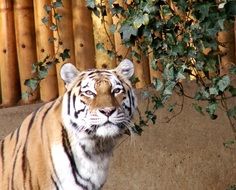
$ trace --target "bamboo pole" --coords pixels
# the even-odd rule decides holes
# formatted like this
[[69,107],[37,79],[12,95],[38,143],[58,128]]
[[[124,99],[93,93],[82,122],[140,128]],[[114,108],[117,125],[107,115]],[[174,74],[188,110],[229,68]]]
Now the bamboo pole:
[[235,50],[234,57],[236,61],[236,16],[234,16],[234,20],[235,18],[234,23],[234,40],[235,38],[234,43],[234,48]]
[[[127,48],[122,42],[121,36],[119,32],[116,31],[114,34],[115,48],[116,52],[119,57],[126,58],[129,53],[131,50],[131,48]],[[114,25],[116,25],[117,26],[123,19],[121,15],[118,15],[118,18],[117,16],[113,16],[112,18]],[[123,0],[117,0],[116,3],[117,3],[124,8],[125,4]],[[119,30],[118,28],[117,30]]]
[[[111,16],[108,4],[108,0],[104,0],[104,4],[102,5],[106,6],[106,11],[107,15],[104,17],[104,21],[102,21],[102,19],[93,14],[92,15],[93,24],[94,32],[94,38],[95,46],[100,43],[104,44],[105,49],[111,50],[115,51],[114,46],[115,42],[114,41],[114,36],[110,31],[110,27],[112,24],[112,16]],[[96,67],[99,68],[113,68],[116,66],[116,62],[114,58],[112,58],[108,55],[106,51],[96,50],[95,54],[96,62]],[[101,1],[100,0],[96,0],[96,3],[101,3]]]
[[[23,0],[19,1],[14,1],[14,14],[15,24],[16,40],[17,54],[20,77],[21,92],[26,92],[27,88],[24,84],[25,80],[31,78],[32,76],[32,63],[36,62],[35,36],[34,26],[33,5],[32,0]],[[29,98],[28,100],[22,100],[24,104],[25,103],[30,103],[37,99],[38,95],[38,91],[36,90]]]
[[[1,80],[1,73],[0,75],[0,102],[2,105],[2,92],[1,87],[2,89]],[[0,74],[1,72],[1,65],[0,67]]]
[[16,46],[14,23],[13,4],[13,2],[8,0],[4,0],[0,2],[0,39],[1,49],[0,53],[1,67],[0,72],[1,70],[1,82],[2,102],[2,106],[10,106],[15,104],[20,98],[20,89],[18,69],[17,61]]
[[137,58],[133,57],[133,59],[135,70],[135,76],[138,77],[139,81],[139,82],[136,83],[136,88],[142,88],[147,87],[150,83],[150,78],[149,61],[149,57],[140,52],[137,48],[134,48],[132,49],[141,55],[141,59],[139,61]]
[[[35,21],[36,39],[37,57],[38,61],[43,60],[49,54],[52,58],[54,55],[54,44],[49,42],[49,38],[54,36],[53,35],[53,31],[49,29],[51,28],[45,26],[42,22],[42,18],[46,15],[46,13],[44,9],[44,5],[52,3],[51,2],[51,0],[34,0],[34,13]],[[47,77],[40,82],[40,96],[42,101],[46,102],[56,98],[58,95],[58,87],[57,80],[56,67],[52,66],[49,70]],[[51,24],[50,20],[49,23]]]
[[149,62],[150,78],[151,82],[154,82],[154,78],[158,78],[158,79],[162,78],[162,74],[160,70],[159,71],[158,69],[162,69],[162,67],[160,61],[156,61],[155,63],[155,67],[157,67],[157,69],[157,70],[155,70],[153,69],[151,64],[153,60],[153,53],[150,53],[148,59],[149,57]]
[[[70,62],[74,64],[75,64],[74,44],[73,30],[72,15],[72,0],[66,0],[68,1],[63,1],[63,7],[57,9],[58,12],[61,16],[62,14],[62,19],[59,23],[58,21],[58,31],[56,31],[54,32],[54,36],[56,39],[61,41],[60,45],[58,47],[58,41],[55,41],[54,45],[55,51],[56,52],[59,50],[69,49],[70,51],[70,58],[66,60],[66,62]],[[56,65],[57,72],[57,76],[58,84],[59,95],[61,95],[63,94],[65,90],[64,83],[60,76],[60,67],[65,63],[61,61],[61,62]]]
[[73,20],[73,27],[75,55],[76,65],[79,70],[84,70],[95,67],[95,51],[94,44],[93,27],[91,15],[91,11],[86,7],[86,2],[85,0],[81,0],[77,1],[72,0]]
[[223,54],[225,54],[221,59],[220,75],[223,75],[228,73],[228,69],[232,66],[231,65],[235,64],[235,41],[231,39],[234,39],[234,28],[233,28],[228,31],[218,33],[218,38],[219,42],[224,43],[225,45],[225,47],[219,46],[219,47]]

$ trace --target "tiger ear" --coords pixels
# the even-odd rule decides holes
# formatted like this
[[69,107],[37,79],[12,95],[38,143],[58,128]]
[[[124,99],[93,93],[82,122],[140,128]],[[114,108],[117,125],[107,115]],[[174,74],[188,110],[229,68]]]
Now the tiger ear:
[[69,84],[70,83],[78,76],[80,72],[78,70],[74,65],[70,63],[65,63],[67,64],[62,65],[60,72],[60,75],[62,79],[65,83],[65,84]]
[[130,78],[131,78],[134,73],[134,66],[132,62],[128,59],[124,59],[116,68],[115,70],[123,75],[129,79]]

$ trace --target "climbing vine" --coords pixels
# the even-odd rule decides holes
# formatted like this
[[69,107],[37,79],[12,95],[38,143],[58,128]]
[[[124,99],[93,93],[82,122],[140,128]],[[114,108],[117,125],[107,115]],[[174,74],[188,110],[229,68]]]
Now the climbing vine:
[[[46,55],[44,59],[40,60],[35,63],[32,64],[32,73],[34,77],[25,80],[25,84],[28,88],[27,92],[23,92],[22,96],[23,96],[24,99],[28,98],[38,87],[40,83],[43,79],[45,79],[48,74],[49,69],[54,65],[55,65],[61,61],[63,62],[67,59],[70,58],[70,53],[69,55],[70,50],[68,49],[63,48],[63,43],[61,39],[59,30],[58,29],[58,24],[61,20],[64,17],[59,13],[58,8],[59,8],[63,7],[63,3],[62,0],[55,0],[57,1],[53,1],[49,4],[45,4],[44,7],[45,15],[41,20],[43,24],[51,30],[51,31],[56,32],[56,36],[50,36],[48,40],[49,43],[53,43],[56,48],[55,49],[55,53],[52,55]],[[52,18],[53,15],[53,20]]]
[[[118,22],[105,29],[110,32],[120,34],[123,44],[128,48],[133,49],[124,56],[134,58],[140,61],[143,55],[151,56],[150,64],[152,69],[161,73],[161,77],[153,79],[152,87],[157,93],[151,93],[144,91],[143,96],[148,99],[148,106],[144,118],[140,113],[140,120],[133,128],[136,133],[141,134],[143,127],[148,125],[149,122],[156,123],[156,111],[161,108],[166,107],[168,102],[167,111],[172,112],[178,107],[178,112],[174,115],[165,121],[168,122],[175,117],[180,114],[183,109],[185,97],[195,100],[193,107],[196,111],[203,115],[208,114],[213,120],[218,118],[217,109],[223,108],[227,114],[232,129],[236,136],[236,104],[228,104],[228,100],[235,99],[236,93],[236,88],[232,81],[235,79],[236,71],[236,67],[235,62],[228,63],[229,67],[227,71],[222,74],[221,69],[222,65],[221,61],[224,54],[221,49],[227,47],[227,42],[221,42],[219,39],[219,34],[224,31],[232,29],[234,18],[236,14],[236,2],[231,0],[129,0],[102,0],[98,1],[92,0],[86,0],[87,6],[93,13],[100,18],[106,27],[105,18],[108,14],[120,19]],[[56,0],[44,6],[46,16],[42,18],[42,22],[53,31],[58,33],[58,38],[50,37],[49,42],[56,44],[57,50],[55,55],[46,56],[45,59],[33,64],[34,77],[25,81],[25,85],[29,87],[28,95],[38,87],[40,81],[44,79],[48,73],[48,69],[59,62],[69,58],[69,50],[61,48],[62,43],[58,29],[58,22],[64,18],[60,14],[57,9],[63,6],[62,0]],[[100,51],[105,51],[113,58],[121,59],[124,58],[115,51],[115,45],[111,44],[112,49],[105,49],[103,43],[97,43],[96,48]],[[194,94],[188,94],[184,81],[191,81],[195,84],[196,88]],[[169,99],[176,92],[181,98],[181,102],[168,103]],[[229,141],[226,145],[234,143],[235,139]],[[133,82],[139,81],[135,76]],[[52,14],[54,18],[52,22],[50,18]],[[200,102],[205,102],[204,107]],[[110,6],[108,10],[106,6]]]
[[[134,130],[138,133],[142,133],[142,127],[147,126],[150,121],[156,123],[156,117],[155,112],[166,104],[174,92],[181,96],[182,102],[170,104],[167,111],[172,112],[176,106],[180,107],[179,111],[176,116],[181,113],[184,105],[184,98],[194,99],[193,108],[202,115],[208,114],[212,120],[218,119],[217,110],[221,106],[226,112],[232,128],[236,136],[236,128],[235,124],[236,118],[236,105],[228,105],[227,100],[236,97],[236,88],[232,81],[236,73],[236,67],[235,63],[228,63],[230,67],[225,74],[221,72],[221,58],[225,55],[221,50],[227,46],[227,42],[223,42],[219,41],[219,33],[233,28],[234,16],[236,13],[236,5],[235,1],[231,1],[221,0],[217,1],[213,0],[148,0],[118,1],[114,0],[104,1],[87,0],[87,6],[104,22],[107,14],[106,10],[110,10],[111,17],[119,17],[119,22],[115,25],[110,26],[109,30],[120,34],[123,44],[128,48],[136,47],[139,51],[131,51],[129,57],[134,57],[140,61],[142,55],[152,55],[152,59],[150,62],[152,69],[161,73],[161,77],[153,79],[152,87],[159,92],[159,95],[151,95],[146,93],[152,103],[153,107],[149,107],[145,113],[146,119],[140,118],[140,122],[134,126]],[[193,95],[188,95],[183,81],[195,81],[197,88]],[[106,50],[99,44],[99,50],[111,51],[113,50]],[[203,101],[208,103],[205,107],[200,104]],[[167,122],[171,120],[175,116],[168,118]],[[116,54],[117,58],[121,56]],[[109,5],[109,9],[105,8]]]

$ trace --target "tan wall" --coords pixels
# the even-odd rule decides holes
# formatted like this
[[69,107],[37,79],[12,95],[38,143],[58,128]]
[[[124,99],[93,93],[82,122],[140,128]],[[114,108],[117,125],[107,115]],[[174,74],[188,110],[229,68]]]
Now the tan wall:
[[[185,106],[183,112],[169,123],[162,123],[166,118],[170,114],[163,110],[158,112],[157,125],[145,128],[142,136],[133,138],[133,140],[129,138],[115,150],[111,166],[108,180],[103,190],[194,190],[224,190],[231,185],[236,183],[236,145],[233,150],[223,146],[224,141],[234,138],[226,116],[221,112],[219,112],[220,118],[214,121],[210,120],[207,116],[202,116],[193,109],[191,101],[185,99]],[[173,101],[180,100],[176,96]]]

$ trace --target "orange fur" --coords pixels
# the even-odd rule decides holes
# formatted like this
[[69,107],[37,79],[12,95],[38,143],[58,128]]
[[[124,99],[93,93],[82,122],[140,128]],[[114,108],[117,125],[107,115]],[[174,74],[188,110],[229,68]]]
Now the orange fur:
[[[114,71],[101,70],[87,71],[80,73],[70,64],[67,64],[62,73],[62,77],[66,84],[67,92],[56,100],[46,104],[28,116],[17,130],[13,132],[0,141],[0,190],[52,190],[67,189],[68,185],[74,189],[99,190],[104,183],[107,173],[108,163],[116,138],[120,137],[125,131],[136,105],[135,97],[133,93],[131,85],[126,77]],[[117,71],[126,73],[128,77],[133,71],[132,65],[130,65],[130,72],[127,73],[127,68],[130,63],[126,61],[122,66],[118,67]],[[93,89],[96,93],[89,90],[87,95],[85,86],[82,92],[82,80],[86,82],[86,86]],[[91,164],[91,169],[79,164],[86,163]],[[89,119],[98,123],[92,124],[86,123]],[[60,160],[62,160],[69,164],[64,167]],[[112,91],[118,86],[118,92],[122,88],[120,92],[116,93]],[[66,175],[63,171],[69,171],[69,181]],[[58,153],[62,158],[57,159]],[[125,103],[124,100],[130,100]],[[79,140],[79,138],[82,132],[82,136]],[[83,162],[79,162],[82,158]],[[92,87],[88,86],[92,84]]]

